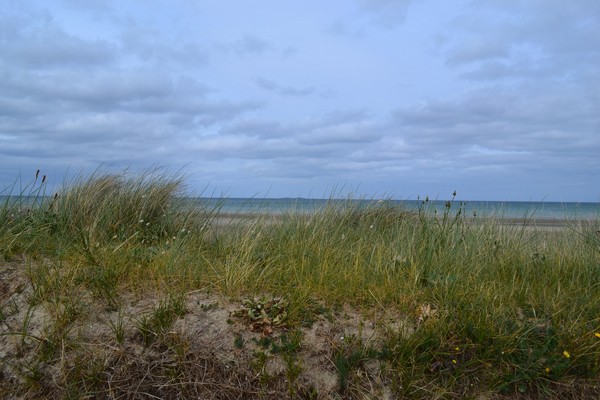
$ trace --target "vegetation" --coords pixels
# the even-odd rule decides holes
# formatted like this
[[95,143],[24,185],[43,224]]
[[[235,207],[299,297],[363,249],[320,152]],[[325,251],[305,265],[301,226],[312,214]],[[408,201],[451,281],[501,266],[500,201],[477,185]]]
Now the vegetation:
[[69,182],[55,196],[47,196],[45,179],[36,174],[34,182],[22,190],[6,189],[0,215],[0,398],[149,398],[424,398],[600,398],[600,222],[566,223],[562,229],[537,229],[534,224],[506,225],[497,220],[465,218],[460,205],[450,201],[442,216],[427,212],[427,200],[419,212],[408,212],[386,201],[365,209],[350,201],[342,207],[331,204],[313,214],[257,215],[249,219],[224,220],[218,209],[193,208],[180,197],[182,179],[152,171],[137,175],[108,175],[99,173]]

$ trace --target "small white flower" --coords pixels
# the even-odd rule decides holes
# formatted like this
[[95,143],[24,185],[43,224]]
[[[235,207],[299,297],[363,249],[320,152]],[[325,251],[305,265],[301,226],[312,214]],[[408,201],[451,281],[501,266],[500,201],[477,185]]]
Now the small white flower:
[[146,226],[149,226],[150,225],[149,221],[147,224],[146,222]]
[[371,224],[369,228],[372,229],[373,229],[374,226],[372,225]]
[[145,220],[141,219],[140,218],[139,223],[144,223],[144,221]]
[[399,263],[403,263],[407,262],[407,258],[399,255],[395,255],[393,258],[393,261]]

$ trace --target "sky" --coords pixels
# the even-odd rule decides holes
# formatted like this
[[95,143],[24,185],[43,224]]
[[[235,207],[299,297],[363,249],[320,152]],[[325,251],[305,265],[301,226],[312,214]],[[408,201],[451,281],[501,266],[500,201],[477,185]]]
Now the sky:
[[462,200],[600,201],[600,0],[306,0],[302,1],[246,0],[217,1],[189,0],[0,0],[0,190],[7,191],[15,181],[30,182],[38,168],[57,187],[71,174],[100,170],[108,172],[135,171],[158,167],[184,175],[189,193],[233,197],[320,197],[341,196],[408,199],[450,197],[455,189]]

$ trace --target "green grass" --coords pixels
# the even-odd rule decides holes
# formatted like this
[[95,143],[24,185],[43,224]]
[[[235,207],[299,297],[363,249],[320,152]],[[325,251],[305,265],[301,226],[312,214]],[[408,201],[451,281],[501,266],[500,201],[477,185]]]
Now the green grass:
[[[276,219],[265,215],[220,226],[218,210],[189,209],[180,201],[182,178],[151,171],[137,175],[107,175],[99,173],[69,182],[54,197],[46,198],[45,182],[38,179],[0,206],[0,255],[4,262],[26,260],[31,307],[42,307],[50,317],[26,369],[29,384],[45,382],[44,392],[75,397],[97,393],[102,387],[102,362],[78,349],[75,325],[92,313],[91,304],[100,304],[103,313],[119,312],[117,319],[105,318],[118,345],[128,341],[121,308],[126,298],[156,293],[163,299],[152,312],[138,316],[133,323],[145,346],[172,347],[170,330],[174,322],[185,315],[184,293],[200,291],[245,301],[253,325],[291,331],[282,337],[278,348],[287,367],[287,385],[282,395],[316,397],[313,387],[300,387],[298,377],[303,368],[297,354],[302,337],[299,330],[349,307],[382,326],[383,335],[371,344],[355,338],[331,349],[330,358],[339,375],[338,395],[353,398],[370,391],[364,371],[367,365],[377,364],[379,377],[394,395],[410,398],[474,398],[482,394],[525,398],[598,395],[600,384],[600,251],[599,220],[554,230],[505,225],[491,218],[474,222],[463,215],[461,205],[451,201],[442,215],[429,214],[425,201],[421,211],[412,213],[384,202],[364,210],[350,201],[342,207],[331,204],[311,216],[289,213]],[[71,380],[67,390],[53,385],[43,367],[55,365]],[[179,350],[171,381],[184,382],[186,353]],[[18,311],[13,299],[0,307],[0,323]],[[61,364],[68,349],[78,356],[70,363]],[[241,336],[235,336],[237,350],[245,347]],[[258,381],[255,390],[267,390]]]

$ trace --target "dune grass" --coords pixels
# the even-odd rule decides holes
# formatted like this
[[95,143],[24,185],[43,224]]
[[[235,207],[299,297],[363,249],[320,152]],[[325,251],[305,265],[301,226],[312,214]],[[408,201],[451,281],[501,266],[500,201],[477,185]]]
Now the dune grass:
[[[505,225],[494,219],[466,219],[459,203],[450,202],[442,216],[428,212],[426,201],[419,212],[410,212],[385,202],[365,209],[350,201],[343,206],[331,204],[309,216],[291,212],[274,219],[267,215],[222,224],[218,209],[192,209],[180,199],[182,178],[151,171],[137,175],[99,173],[69,182],[54,196],[46,197],[44,182],[38,179],[0,206],[0,256],[3,262],[22,265],[31,291],[25,305],[18,305],[11,296],[1,297],[0,322],[5,324],[1,335],[20,338],[20,351],[31,355],[3,355],[14,378],[0,385],[0,389],[27,397],[42,393],[52,397],[112,396],[106,387],[106,373],[124,365],[107,365],[93,352],[84,352],[75,326],[100,312],[112,312],[105,322],[123,354],[117,360],[131,362],[121,307],[129,298],[159,297],[157,308],[132,319],[132,328],[145,346],[165,346],[175,357],[170,370],[149,371],[160,381],[165,373],[175,374],[168,380],[185,395],[193,363],[182,355],[192,344],[172,337],[171,326],[186,313],[185,297],[192,292],[215,293],[246,306],[252,327],[260,326],[272,345],[269,354],[281,354],[286,366],[286,387],[279,391],[259,380],[231,381],[222,364],[209,364],[212,372],[227,382],[222,398],[249,397],[348,398],[377,397],[368,378],[369,365],[377,362],[379,383],[392,398],[499,398],[503,397],[546,398],[600,396],[600,238],[598,221],[566,225],[564,229],[546,230],[524,225]],[[348,307],[376,326],[377,340],[366,341],[359,333],[330,348],[327,358],[339,377],[335,393],[324,394],[298,380],[303,367],[297,352],[302,333],[316,321],[341,316]],[[41,306],[46,316],[42,328],[33,328],[31,316]],[[264,364],[267,350],[253,354],[253,366]],[[291,333],[297,346],[285,351]],[[241,336],[222,340],[242,343]],[[22,314],[17,326],[9,318]],[[130,388],[129,397],[144,397]],[[274,331],[281,327],[279,339],[273,339]],[[155,395],[169,396],[169,392],[156,391]],[[264,366],[257,369],[263,378]]]

